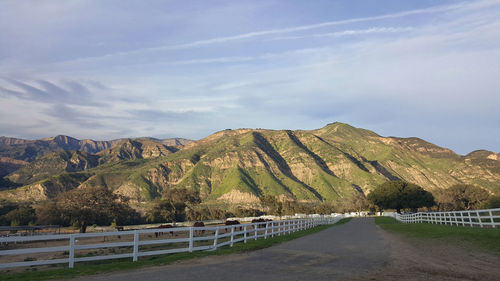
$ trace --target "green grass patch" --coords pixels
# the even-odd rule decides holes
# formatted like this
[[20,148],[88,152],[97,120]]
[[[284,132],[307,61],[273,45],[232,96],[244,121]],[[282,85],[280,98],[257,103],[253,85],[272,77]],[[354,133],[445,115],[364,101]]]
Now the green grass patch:
[[[217,249],[217,251],[202,251],[190,253],[182,253],[140,258],[138,262],[132,262],[131,258],[123,259],[76,263],[74,269],[66,268],[39,270],[35,267],[30,268],[35,271],[29,271],[18,273],[6,273],[0,274],[0,280],[14,280],[18,281],[27,280],[39,280],[60,279],[123,270],[129,270],[142,267],[167,265],[173,262],[215,255],[223,255],[241,252],[246,252],[265,248],[315,233],[336,225],[346,224],[351,218],[341,220],[333,225],[324,225],[292,233],[288,235],[270,237],[266,239],[260,238],[257,240],[250,240],[246,243],[237,243],[232,247],[227,246]],[[67,264],[62,265],[58,265],[58,267],[67,266]]]
[[390,217],[375,217],[375,223],[385,230],[406,235],[413,238],[428,239],[458,245],[482,249],[500,255],[500,228],[477,228],[458,226],[445,225],[421,223],[413,224],[407,224],[401,223]]

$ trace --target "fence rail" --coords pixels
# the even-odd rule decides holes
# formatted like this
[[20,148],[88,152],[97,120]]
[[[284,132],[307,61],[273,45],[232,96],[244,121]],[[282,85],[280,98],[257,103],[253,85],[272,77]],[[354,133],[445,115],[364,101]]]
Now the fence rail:
[[[290,220],[261,222],[237,225],[197,227],[187,227],[133,230],[110,232],[54,235],[44,235],[21,237],[8,237],[0,238],[0,244],[4,249],[0,250],[0,256],[16,256],[21,259],[25,257],[24,261],[0,263],[0,268],[20,267],[66,263],[73,269],[75,262],[103,260],[112,259],[131,258],[135,262],[139,257],[206,250],[215,250],[226,245],[233,246],[234,243],[243,242],[254,239],[273,237],[277,235],[283,235],[320,225],[337,223],[344,215],[337,216],[327,216],[320,218],[314,218]],[[93,249],[103,249],[118,248],[129,252],[114,254],[109,254],[93,256],[77,256],[78,251]],[[66,258],[35,259],[25,256],[32,253],[37,255],[62,251]],[[121,239],[127,237],[130,241],[120,242],[94,243],[83,244],[86,240],[100,238],[117,237]],[[156,250],[154,246],[174,245],[180,243],[180,247]],[[58,244],[50,247],[37,247],[37,244],[46,244],[48,243]],[[169,239],[160,239],[163,234],[169,234],[173,237]],[[19,249],[7,249],[12,245],[26,247]],[[174,238],[176,235],[185,237]],[[203,245],[194,245],[201,242]],[[153,235],[157,238],[152,240]]]
[[405,223],[422,223],[439,224],[474,227],[491,227],[493,228],[500,227],[500,207],[495,209],[472,210],[466,211],[433,212],[421,212],[410,214],[400,214],[394,213],[391,215],[399,221]]

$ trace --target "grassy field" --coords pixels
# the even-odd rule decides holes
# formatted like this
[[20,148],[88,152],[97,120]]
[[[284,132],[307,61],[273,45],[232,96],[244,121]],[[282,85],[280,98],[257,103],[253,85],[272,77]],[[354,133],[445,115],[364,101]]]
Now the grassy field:
[[375,220],[376,224],[385,230],[406,235],[410,237],[417,238],[426,239],[458,245],[477,248],[500,255],[500,228],[476,228],[457,226],[444,225],[420,223],[416,224],[407,224],[401,223],[390,217],[377,217]]
[[182,253],[158,256],[147,258],[140,258],[138,262],[132,262],[130,258],[118,260],[107,260],[95,262],[77,263],[73,269],[67,268],[67,264],[61,265],[57,265],[58,268],[53,269],[39,270],[35,267],[29,268],[26,272],[14,273],[4,273],[0,274],[0,280],[14,280],[18,281],[27,280],[41,280],[71,278],[78,276],[95,274],[121,270],[128,270],[141,267],[166,265],[173,262],[214,255],[222,255],[240,252],[251,251],[269,247],[284,242],[295,239],[321,231],[330,227],[347,223],[351,218],[339,220],[335,225],[324,225],[282,236],[276,236],[271,238],[255,240],[250,240],[246,243],[237,243],[232,247],[227,246],[219,248],[217,251],[204,251],[189,253]]

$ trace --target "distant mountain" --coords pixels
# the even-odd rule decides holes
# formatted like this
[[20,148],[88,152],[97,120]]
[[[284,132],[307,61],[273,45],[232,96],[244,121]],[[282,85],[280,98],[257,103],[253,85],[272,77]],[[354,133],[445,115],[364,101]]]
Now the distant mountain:
[[19,169],[28,164],[28,162],[5,157],[0,157],[0,178],[13,172]]
[[169,146],[178,147],[178,148],[186,146],[188,144],[193,142],[192,140],[181,138],[172,138],[168,139],[162,139],[161,142],[166,145]]
[[221,131],[195,142],[189,143],[177,151],[168,146],[164,147],[152,139],[122,141],[114,147],[97,154],[102,164],[94,168],[79,172],[58,174],[19,188],[0,192],[0,197],[21,200],[42,200],[65,190],[90,186],[102,186],[129,197],[136,203],[146,202],[157,197],[165,190],[171,188],[198,189],[205,202],[229,202],[235,204],[255,203],[262,195],[278,195],[298,200],[315,201],[343,200],[358,192],[367,193],[379,184],[387,180],[404,180],[418,184],[431,192],[458,183],[476,184],[492,192],[500,193],[500,162],[495,153],[482,151],[463,156],[418,138],[382,137],[371,131],[340,123],[332,123],[320,129],[307,131],[244,129]]
[[[102,151],[98,153],[100,158],[98,162],[103,163],[116,162],[125,160],[142,159],[147,159],[161,157],[176,152],[179,148],[172,146],[170,146],[163,144],[163,141],[156,141],[149,139],[141,138],[143,139],[127,139],[119,141],[116,145],[111,148]],[[170,143],[176,143],[174,141]]]
[[21,162],[26,163],[22,168],[9,174],[6,178],[9,182],[18,185],[22,185],[31,184],[51,176],[66,172],[75,172],[82,171],[97,167],[98,165],[103,164],[136,159],[148,159],[165,156],[178,150],[177,148],[167,146],[161,143],[145,139],[132,140],[132,139],[119,140],[110,148],[101,151],[96,155],[76,150],[66,150],[53,152],[37,158],[31,163],[15,160]]
[[[80,140],[67,136],[61,135],[55,136],[57,137],[46,138],[38,140],[27,140],[0,136],[0,157],[4,157],[19,160],[30,162],[34,161],[37,158],[43,156],[52,152],[66,150],[66,151],[73,150],[80,151],[92,154],[96,154],[102,151],[113,147],[121,143],[127,139],[119,139],[107,141],[96,141],[88,139]],[[191,140],[179,138],[165,139],[143,138],[139,138],[136,140],[148,140],[152,142],[158,143],[178,149],[193,141]]]
[[92,168],[97,167],[99,163],[99,157],[85,152],[72,150],[70,151],[57,151],[43,156],[26,165],[22,168],[12,173],[6,177],[10,182],[23,185],[30,184],[37,182],[51,176],[66,172],[74,172],[86,170]]
[[484,161],[493,160],[495,161],[500,160],[500,153],[496,153],[486,150],[477,150],[470,153],[465,156],[465,159],[474,160]]
[[119,140],[106,141],[80,140],[67,136],[59,135],[54,137],[37,140],[27,140],[4,137],[0,137],[0,156],[31,162],[35,160],[36,158],[47,154],[51,152],[65,150],[76,150],[94,154],[105,149],[112,147]]

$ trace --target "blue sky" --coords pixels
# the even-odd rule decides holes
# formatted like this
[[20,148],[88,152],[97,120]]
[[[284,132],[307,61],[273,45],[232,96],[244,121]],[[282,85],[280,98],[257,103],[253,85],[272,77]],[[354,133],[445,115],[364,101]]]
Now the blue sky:
[[27,138],[38,138],[62,134],[81,138],[108,139],[139,136],[201,138],[225,128],[313,129],[337,121],[372,130],[384,136],[416,136],[464,154],[476,149],[488,149],[500,153],[500,0],[482,1],[352,1],[113,1],[16,1],[0,0],[0,135]]

